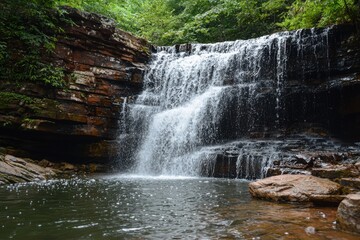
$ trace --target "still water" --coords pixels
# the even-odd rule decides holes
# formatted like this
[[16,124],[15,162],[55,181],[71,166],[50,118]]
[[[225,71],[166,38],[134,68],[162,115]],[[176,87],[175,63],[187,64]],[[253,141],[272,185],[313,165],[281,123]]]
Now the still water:
[[252,199],[248,192],[248,182],[237,180],[230,180],[206,178],[170,178],[166,177],[148,178],[129,176],[103,176],[86,179],[59,180],[36,183],[0,186],[0,239],[140,239],[323,239],[359,239],[360,235],[353,235],[336,230],[335,218],[336,210],[332,208],[325,208],[305,207],[300,205],[278,204]]

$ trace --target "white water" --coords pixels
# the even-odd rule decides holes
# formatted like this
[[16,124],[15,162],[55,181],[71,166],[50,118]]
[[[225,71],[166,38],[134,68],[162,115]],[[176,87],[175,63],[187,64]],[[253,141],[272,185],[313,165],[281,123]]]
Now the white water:
[[[249,132],[256,130],[265,131],[269,128],[279,128],[284,120],[284,113],[283,95],[287,77],[288,57],[291,43],[297,45],[297,56],[302,58],[302,50],[307,41],[301,38],[301,32],[285,32],[245,41],[226,42],[213,44],[193,44],[190,52],[177,52],[175,47],[159,47],[145,76],[145,89],[134,104],[129,104],[130,114],[130,119],[128,123],[130,134],[137,135],[137,139],[133,143],[136,150],[131,159],[135,162],[134,173],[141,175],[199,176],[214,165],[215,158],[213,152],[209,154],[209,147],[242,138]],[[237,160],[237,174],[242,177],[249,178],[262,177],[278,154],[272,145],[257,151],[257,156],[263,155],[260,160],[255,154],[249,143],[242,151]],[[315,41],[321,41],[324,46],[327,40],[327,30],[321,36],[314,36]],[[319,53],[314,48],[314,55]]]

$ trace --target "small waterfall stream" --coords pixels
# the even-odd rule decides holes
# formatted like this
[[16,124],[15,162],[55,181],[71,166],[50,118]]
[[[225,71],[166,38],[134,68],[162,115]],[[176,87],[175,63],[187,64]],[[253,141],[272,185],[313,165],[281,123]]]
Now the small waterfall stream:
[[[301,75],[304,80],[309,69],[316,68],[317,74],[325,74],[329,67],[327,44],[328,44],[328,28],[317,32],[310,30],[305,35],[303,30],[275,34],[254,39],[210,44],[197,44],[168,47],[158,47],[144,79],[145,88],[134,103],[128,103],[127,126],[131,139],[127,139],[131,146],[126,157],[135,163],[133,171],[139,174],[162,175],[176,175],[197,176],[213,169],[216,154],[211,150],[229,142],[242,141],[241,153],[236,156],[237,177],[246,178],[259,178],[265,176],[267,167],[281,155],[269,140],[264,148],[245,139],[252,133],[280,131],[289,120],[284,100],[289,87],[292,83],[289,75]],[[302,72],[293,73],[289,71],[289,64],[301,64]],[[305,56],[304,51],[312,53]],[[303,66],[304,60],[309,65]],[[303,114],[299,108],[298,115]]]

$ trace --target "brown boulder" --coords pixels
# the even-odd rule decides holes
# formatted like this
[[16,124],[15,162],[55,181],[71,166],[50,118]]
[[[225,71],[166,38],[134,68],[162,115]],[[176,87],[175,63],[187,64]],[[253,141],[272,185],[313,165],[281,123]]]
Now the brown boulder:
[[351,194],[347,195],[345,199],[341,202],[338,208],[337,215],[337,221],[341,229],[360,233],[360,193],[355,193],[357,194]]
[[256,181],[249,184],[249,189],[252,196],[263,199],[278,201],[302,202],[306,202],[311,201],[310,199],[312,195],[332,195],[340,193],[341,187],[340,185],[336,183],[329,180],[307,175],[278,175],[280,176],[275,176]]
[[46,167],[42,167],[27,160],[19,158],[9,155],[0,155],[0,184],[16,183],[23,182],[39,181],[47,179],[56,176],[55,172],[51,169]]

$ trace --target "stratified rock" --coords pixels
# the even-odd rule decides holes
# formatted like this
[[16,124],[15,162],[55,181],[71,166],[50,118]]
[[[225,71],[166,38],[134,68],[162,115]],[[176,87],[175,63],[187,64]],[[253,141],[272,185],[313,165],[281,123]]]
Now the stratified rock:
[[312,175],[323,178],[334,179],[340,178],[355,177],[359,176],[359,172],[355,165],[349,164],[351,165],[336,165],[328,167],[320,168],[313,168],[311,172]]
[[356,177],[358,178],[341,178],[339,182],[342,186],[344,186],[354,188],[360,190],[360,177]]
[[256,181],[249,184],[249,189],[252,196],[258,198],[277,201],[304,202],[310,201],[312,195],[331,195],[340,193],[341,186],[338,184],[329,180],[307,175],[278,175],[280,176],[275,176]]
[[323,205],[332,206],[338,206],[342,200],[347,196],[345,195],[311,195],[310,197],[310,201],[316,205],[325,206]]
[[22,182],[26,182],[39,181],[54,177],[56,174],[51,168],[43,167],[20,158],[15,157],[10,155],[0,155],[0,184],[17,183]]
[[354,231],[360,233],[360,193],[355,193],[357,194],[351,194],[347,195],[345,199],[341,202],[338,208],[337,215],[337,221],[341,229],[349,231]]
[[56,47],[53,54],[44,56],[46,61],[64,69],[65,75],[64,79],[65,84],[64,88],[54,88],[29,81],[20,83],[15,82],[11,79],[4,79],[0,85],[0,94],[6,95],[10,94],[11,98],[0,97],[0,146],[10,148],[24,150],[26,154],[19,155],[60,161],[81,162],[97,162],[104,163],[116,155],[113,149],[117,148],[116,144],[121,108],[124,101],[139,93],[142,89],[142,75],[150,55],[149,44],[145,41],[117,28],[115,23],[111,20],[96,14],[88,13],[66,7],[65,14],[72,24],[64,23],[62,27],[64,31],[57,38]]
[[359,160],[354,164],[360,174],[360,161]]

